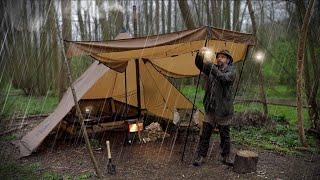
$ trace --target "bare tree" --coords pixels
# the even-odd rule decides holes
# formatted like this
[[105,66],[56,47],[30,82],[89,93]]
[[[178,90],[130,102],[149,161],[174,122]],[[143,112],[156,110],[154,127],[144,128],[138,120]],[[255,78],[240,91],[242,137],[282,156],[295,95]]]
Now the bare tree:
[[112,39],[118,35],[123,27],[124,19],[124,14],[122,10],[122,9],[117,6],[111,6],[109,10],[108,17],[110,24],[109,29],[110,27],[109,33],[110,31],[111,37]]
[[[261,100],[263,103],[264,112],[264,116],[267,116],[268,114],[268,110],[266,98],[264,87],[264,80],[262,72],[262,65],[260,64],[258,64],[258,74],[260,90],[260,96]],[[248,7],[252,24],[253,35],[256,37],[257,37],[257,30],[255,18],[254,13],[252,6],[251,0],[247,0]],[[257,45],[257,47],[259,43],[258,41]]]
[[156,2],[155,11],[155,24],[156,34],[159,34],[159,0],[156,0],[155,4]]
[[[317,100],[317,95],[319,87],[319,81],[320,81],[317,75],[320,71],[320,64],[318,60],[317,62],[317,59],[315,51],[316,43],[314,42],[316,38],[316,36],[314,32],[315,27],[311,27],[307,36],[308,42],[308,51],[310,55],[311,59],[311,63],[310,60],[308,63],[308,58],[305,58],[304,63],[304,76],[305,93],[307,97],[307,102],[309,106],[308,111],[309,115],[313,128],[320,132],[319,106]],[[296,0],[296,7],[300,24],[302,27],[303,21],[303,17],[306,13],[306,9],[302,1],[300,1]],[[312,70],[310,71],[309,63],[313,64],[312,65]]]
[[86,25],[84,22],[81,12],[81,0],[78,0],[77,3],[77,14],[78,20],[80,31],[81,40],[85,40],[87,38]]
[[296,80],[297,86],[296,84],[297,94],[297,103],[298,123],[298,127],[301,144],[306,147],[308,147],[308,144],[306,140],[303,124],[302,102],[302,78],[304,59],[305,53],[305,49],[307,37],[308,29],[315,4],[315,0],[310,0],[309,3],[307,10],[305,14],[302,26],[300,30],[299,41],[298,47],[297,62],[296,71],[297,69],[296,76]]
[[165,20],[165,10],[164,6],[165,8],[165,4],[164,0],[162,0],[161,7],[161,15],[162,29],[162,33],[165,33],[165,25],[166,27]]
[[149,24],[149,32],[147,32],[148,34],[153,35],[153,26],[154,28],[153,23],[154,25],[153,20],[153,1],[150,1],[149,4],[149,11],[147,19],[148,19],[147,24]]
[[220,9],[219,2],[216,0],[211,0],[212,9],[213,13],[212,20],[212,25],[216,27],[220,27],[219,21],[220,23],[220,18],[221,14],[220,13]]
[[230,24],[231,26],[230,16],[231,12],[230,11],[230,1],[228,0],[224,0],[223,3],[223,20],[224,24],[223,28],[227,29],[231,29]]
[[240,9],[241,1],[234,1],[233,8],[233,22],[232,26],[233,30],[240,31],[240,21],[239,23]]
[[209,0],[206,0],[205,7],[206,7],[206,11],[207,21],[206,25],[210,26],[212,21],[211,19],[210,2]]
[[98,7],[99,23],[101,32],[102,40],[106,40],[110,39],[110,36],[108,32],[108,23],[106,13],[103,5],[103,1],[101,0],[96,0],[97,7]]
[[184,22],[185,23],[187,28],[190,29],[191,29],[195,28],[195,24],[192,18],[188,3],[187,1],[183,0],[178,0],[178,1],[182,15]]
[[167,24],[167,33],[170,33],[171,31],[171,10],[172,12],[171,5],[172,7],[171,3],[172,5],[171,0],[168,0],[168,11],[167,15],[168,19]]
[[[71,27],[71,1],[61,1],[62,20],[63,21],[62,28],[62,37],[63,39],[72,40]],[[60,62],[60,67],[59,86],[59,99],[61,99],[63,95],[67,88],[66,81],[66,72],[64,68],[63,69],[63,65],[64,61]],[[63,60],[62,57],[61,60]],[[66,52],[66,49],[65,50]]]
[[177,16],[178,13],[177,8],[178,10],[177,6],[177,2],[178,1],[174,0],[174,13],[175,11],[174,16],[174,27],[175,33],[178,29],[177,24],[177,18],[178,14]]
[[145,24],[144,22],[145,26],[145,33],[148,34],[149,32],[149,25],[148,21],[149,23],[148,18],[149,20],[148,15],[148,0],[144,0],[143,3],[143,8],[144,14]]
[[217,27],[222,28],[223,28],[223,21],[222,16],[223,18],[222,14],[223,16],[223,10],[222,12],[223,8],[222,5],[223,5],[222,1],[218,0],[216,0],[216,7]]

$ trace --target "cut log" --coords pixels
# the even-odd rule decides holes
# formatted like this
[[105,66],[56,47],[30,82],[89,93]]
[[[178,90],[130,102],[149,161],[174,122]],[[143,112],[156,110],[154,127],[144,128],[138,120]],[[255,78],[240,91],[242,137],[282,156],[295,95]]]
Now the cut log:
[[252,151],[244,150],[240,150],[236,153],[233,170],[238,173],[247,173],[254,172],[257,170],[258,154]]

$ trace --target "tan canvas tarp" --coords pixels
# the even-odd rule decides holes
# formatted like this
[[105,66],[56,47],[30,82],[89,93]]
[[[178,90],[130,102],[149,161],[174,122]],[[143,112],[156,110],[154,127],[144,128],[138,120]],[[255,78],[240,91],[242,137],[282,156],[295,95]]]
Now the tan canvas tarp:
[[[21,140],[17,141],[20,149],[20,156],[27,156],[31,154],[41,143],[45,138],[59,123],[71,109],[74,105],[72,94],[70,88],[68,88],[56,109],[43,121],[31,131],[26,134]],[[85,73],[74,82],[74,86],[76,91],[77,98],[80,99],[101,76],[106,73],[110,69],[102,64],[99,65],[98,62],[94,62],[86,71]]]
[[[181,94],[172,84],[153,67],[149,61],[140,61],[139,65],[140,73],[141,104],[141,108],[147,110],[148,112],[160,117],[167,119],[172,119],[173,117],[174,108],[179,109],[192,109],[192,103]],[[121,102],[126,103],[125,94],[125,73],[119,73],[114,71],[110,71],[100,78],[88,91],[81,99],[99,99],[112,97],[114,99]],[[129,61],[127,68],[127,100],[128,104],[137,107],[137,91],[136,76],[135,61]]]
[[[89,55],[98,60],[104,63],[109,67],[119,72],[123,72],[124,71],[128,61],[135,59],[149,59],[152,63],[157,60],[158,64],[162,60],[170,60],[170,57],[178,58],[180,56],[191,64],[192,58],[192,53],[198,50],[205,45],[205,41],[206,39],[210,40],[207,45],[217,51],[224,49],[228,49],[234,57],[234,61],[243,60],[247,52],[248,46],[254,45],[255,41],[254,37],[250,34],[248,34],[208,27],[201,27],[196,29],[177,32],[168,34],[144,37],[140,38],[134,38],[110,41],[106,42],[71,42],[67,54],[68,58],[81,55]],[[184,75],[180,73],[179,66],[175,66],[175,68],[171,68],[168,74],[174,74],[182,76]],[[195,66],[194,65],[187,68],[191,73],[186,76],[197,74]],[[162,70],[167,69],[162,66]]]
[[[207,27],[202,27],[196,29],[149,37],[124,39],[105,42],[70,42],[67,54],[68,58],[81,55],[88,55],[103,63],[94,62],[83,75],[74,82],[76,93],[78,99],[91,99],[112,98],[118,101],[125,103],[125,70],[127,74],[127,90],[128,104],[137,107],[137,89],[135,59],[138,59],[140,72],[141,108],[145,109],[150,113],[166,119],[172,119],[174,109],[192,109],[192,103],[181,94],[162,74],[174,77],[188,77],[198,75],[200,72],[196,68],[194,64],[195,52],[205,44],[205,40],[210,37],[206,45],[217,51],[223,49],[228,49],[232,52],[235,62],[244,59],[249,46],[254,45],[254,39],[250,34],[246,34]],[[18,142],[20,149],[21,156],[26,156],[32,154],[45,138],[59,123],[72,108],[74,104],[70,90],[69,88],[53,113]],[[203,114],[201,114],[199,119],[203,119]],[[122,37],[129,37],[122,33]],[[112,70],[105,66],[109,66]]]
[[[161,74],[147,61],[139,63],[140,74],[141,102],[141,108],[145,109],[152,114],[167,119],[172,119],[173,115],[174,109],[192,109],[192,103],[187,99]],[[111,70],[104,65],[97,62],[94,62],[88,69],[74,84],[78,100],[79,99],[103,99],[112,98],[121,102],[126,103],[125,94],[125,73],[121,73]],[[74,104],[71,92],[69,88],[53,113],[26,135],[18,142],[20,149],[20,153],[21,157],[30,155],[41,143],[49,133],[53,130],[72,108]],[[135,61],[129,61],[127,69],[127,98],[128,104],[137,107],[137,91]],[[199,119],[203,119],[203,115],[201,112]]]

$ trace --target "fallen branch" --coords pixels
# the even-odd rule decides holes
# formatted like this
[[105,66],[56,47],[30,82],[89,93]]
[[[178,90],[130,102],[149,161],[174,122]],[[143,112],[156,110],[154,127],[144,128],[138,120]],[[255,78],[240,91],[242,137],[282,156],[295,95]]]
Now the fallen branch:
[[311,128],[307,130],[307,133],[315,135],[319,137],[320,137],[320,132],[318,130]]
[[41,114],[37,115],[33,115],[23,116],[12,118],[16,120],[25,119],[38,118],[47,117],[50,115],[48,114]]
[[[243,103],[264,103],[260,100],[252,99],[235,99],[234,104]],[[287,103],[275,102],[267,101],[267,104],[274,105],[286,106],[291,107],[297,107],[296,105]],[[309,108],[309,106],[303,105],[304,108]]]
[[8,134],[17,130],[19,130],[27,126],[27,124],[23,124],[22,126],[16,128],[10,129],[6,131],[0,133],[0,137],[1,136]]
[[32,124],[36,123],[34,122],[28,122],[26,123],[17,124],[11,125],[6,127],[7,129],[16,127],[21,126],[29,125]]

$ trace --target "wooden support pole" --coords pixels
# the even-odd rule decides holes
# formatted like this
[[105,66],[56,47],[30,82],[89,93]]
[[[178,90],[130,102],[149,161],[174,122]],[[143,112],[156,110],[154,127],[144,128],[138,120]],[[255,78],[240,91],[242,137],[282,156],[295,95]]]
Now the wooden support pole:
[[136,77],[137,93],[137,98],[138,114],[138,120],[141,116],[141,99],[140,84],[140,73],[139,64],[139,60],[137,59],[135,59],[136,73]]
[[71,70],[65,53],[64,49],[64,42],[62,42],[62,52],[64,60],[67,70],[68,81],[73,97],[74,102],[76,109],[77,114],[79,118],[80,124],[81,122],[81,127],[87,148],[92,162],[96,173],[98,177],[98,178],[102,178],[102,174],[100,170],[97,162],[94,156],[91,145],[89,141],[88,135],[84,122],[84,118],[81,112],[80,107],[78,103],[78,98],[77,100],[76,93],[74,87],[72,83],[73,82],[71,74]]
[[[137,98],[138,114],[138,120],[141,116],[141,101],[140,84],[140,74],[139,63],[139,59],[135,59],[136,74],[137,94]],[[137,36],[137,20],[136,7],[134,4],[133,9],[133,20],[134,34],[135,39]]]

